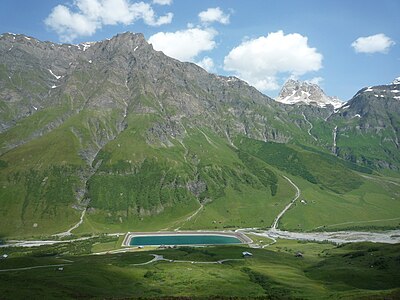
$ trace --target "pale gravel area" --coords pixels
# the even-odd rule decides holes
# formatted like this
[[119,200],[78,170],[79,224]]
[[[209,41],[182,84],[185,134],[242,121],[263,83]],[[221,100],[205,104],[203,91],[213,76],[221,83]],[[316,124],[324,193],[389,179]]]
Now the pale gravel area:
[[400,230],[394,230],[379,232],[366,232],[348,231],[326,232],[294,232],[284,231],[277,229],[272,229],[264,231],[255,231],[247,229],[240,232],[246,233],[250,233],[255,235],[269,238],[275,240],[278,238],[282,239],[286,239],[308,241],[316,241],[320,242],[327,241],[338,244],[348,243],[363,242],[385,243],[392,244],[400,243]]
[[287,177],[283,176],[296,190],[295,196],[291,201],[278,215],[275,219],[271,227],[271,229],[262,231],[255,228],[242,229],[236,230],[239,232],[247,233],[268,238],[272,240],[270,244],[274,244],[278,238],[285,239],[308,241],[316,241],[321,242],[326,241],[338,244],[348,243],[363,242],[386,243],[391,244],[400,243],[400,230],[394,230],[378,232],[345,231],[327,232],[292,232],[279,230],[278,227],[279,221],[299,197],[301,193],[301,191],[297,185]]
[[79,241],[87,240],[98,236],[91,236],[87,237],[84,237],[75,239],[67,240],[10,240],[6,241],[9,243],[0,245],[0,248],[15,247],[35,247],[47,245],[52,245],[64,243],[69,243]]

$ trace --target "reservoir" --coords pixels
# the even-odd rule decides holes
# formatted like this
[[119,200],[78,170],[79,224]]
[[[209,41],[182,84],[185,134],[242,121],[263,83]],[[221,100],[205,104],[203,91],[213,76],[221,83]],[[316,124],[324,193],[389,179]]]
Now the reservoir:
[[198,234],[194,235],[178,234],[180,235],[145,235],[133,236],[130,241],[131,246],[151,246],[168,245],[211,245],[234,244],[240,244],[243,242],[236,237],[224,235],[213,235],[209,234],[203,235]]

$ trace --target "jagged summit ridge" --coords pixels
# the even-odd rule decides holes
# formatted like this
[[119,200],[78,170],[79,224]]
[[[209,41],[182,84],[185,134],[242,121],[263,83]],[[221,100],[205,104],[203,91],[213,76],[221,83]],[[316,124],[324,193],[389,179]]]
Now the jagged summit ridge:
[[400,77],[396,77],[390,84],[373,86],[366,87],[357,92],[356,96],[364,95],[369,97],[373,99],[373,98],[392,99],[400,100]]
[[[0,37],[0,63],[5,65],[5,71],[0,79],[0,89],[4,86],[2,92],[5,96],[7,108],[0,116],[0,132],[10,129],[20,120],[56,105],[71,105],[72,109],[68,114],[74,114],[87,109],[96,110],[103,114],[108,110],[117,110],[117,124],[111,128],[120,128],[123,121],[129,114],[160,114],[160,128],[165,129],[168,122],[179,123],[182,118],[190,118],[194,122],[193,117],[207,114],[208,122],[204,122],[204,117],[196,121],[201,125],[209,126],[225,137],[236,132],[246,132],[255,131],[254,127],[248,128],[236,119],[246,107],[247,103],[262,105],[266,109],[277,110],[278,104],[238,78],[221,76],[210,74],[195,64],[182,62],[164,55],[161,51],[155,51],[142,34],[127,32],[99,42],[73,44],[56,44],[35,39],[27,39],[22,35],[5,34]],[[20,74],[30,78],[22,89],[14,85]],[[270,134],[263,127],[252,134],[262,139],[269,138]],[[219,124],[225,121],[225,114],[234,114],[234,122],[228,126]],[[216,109],[223,104],[232,106],[229,111],[223,107]],[[275,134],[276,139],[281,139],[280,134]],[[73,99],[66,102],[65,99]]]
[[326,95],[320,87],[316,84],[290,79],[284,84],[279,95],[275,100],[282,103],[291,105],[296,104],[312,105],[314,106],[325,107],[329,105],[333,106],[335,108],[341,107],[344,103],[336,97],[331,97]]
[[391,85],[392,84],[395,85],[400,84],[400,76],[396,78],[392,81]]

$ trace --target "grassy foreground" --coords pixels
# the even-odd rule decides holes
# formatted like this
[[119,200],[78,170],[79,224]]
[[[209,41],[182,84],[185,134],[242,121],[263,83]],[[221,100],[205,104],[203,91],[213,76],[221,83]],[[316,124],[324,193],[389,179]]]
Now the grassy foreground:
[[[200,248],[183,247],[176,249],[156,250],[104,255],[89,255],[93,251],[117,248],[117,238],[104,237],[91,240],[55,246],[48,246],[32,249],[7,249],[10,257],[0,261],[0,270],[33,266],[64,265],[61,272],[57,266],[46,267],[28,270],[0,271],[0,294],[2,299],[21,299],[124,298],[138,297],[147,298],[172,297],[207,298],[222,298],[226,297],[280,299],[324,299],[328,298],[365,299],[395,299],[400,297],[400,245],[389,245],[365,243],[337,246],[329,244],[306,243],[294,241],[279,240],[277,244],[265,249],[249,249],[245,246],[224,246]],[[172,260],[182,260],[190,262],[171,262],[163,261],[145,265],[136,265],[153,259],[150,254],[158,254]],[[218,264],[196,264],[189,261],[214,262],[222,259],[239,259]],[[254,258],[242,259],[241,253],[246,250],[253,252]],[[299,250],[304,254],[303,258],[294,257]]]

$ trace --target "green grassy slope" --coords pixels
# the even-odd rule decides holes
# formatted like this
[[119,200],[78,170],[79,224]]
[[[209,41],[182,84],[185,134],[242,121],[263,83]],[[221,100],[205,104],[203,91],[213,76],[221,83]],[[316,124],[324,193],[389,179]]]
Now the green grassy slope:
[[[297,202],[281,220],[280,228],[292,230],[331,230],[351,228],[378,229],[398,227],[399,186],[373,174],[371,170],[342,160],[311,147],[289,144],[266,143],[241,137],[234,142],[240,149],[232,148],[226,139],[220,137],[206,128],[188,128],[184,139],[170,138],[168,146],[160,142],[149,143],[149,130],[158,119],[157,115],[148,114],[127,116],[127,128],[118,135],[115,127],[117,111],[97,111],[82,110],[53,131],[6,153],[2,156],[0,170],[2,187],[0,195],[4,203],[2,207],[2,234],[8,236],[53,234],[67,229],[79,220],[80,211],[72,208],[78,204],[76,191],[82,189],[86,181],[87,191],[81,201],[89,204],[83,225],[74,232],[79,233],[172,229],[217,229],[253,227],[269,227],[276,216],[293,197],[295,191],[281,175],[288,175],[302,190],[301,199],[306,203]],[[93,172],[89,169],[81,153],[85,148],[95,152],[98,139],[93,131],[107,132],[117,136],[102,148],[92,162]]]
[[[387,245],[366,243],[340,246],[336,247],[332,245],[280,240],[269,249],[249,249],[244,246],[224,246],[201,248],[184,247],[176,249],[160,250],[104,255],[81,255],[95,249],[90,240],[62,246],[45,246],[38,249],[14,249],[7,260],[0,261],[0,270],[15,268],[55,264],[65,264],[63,271],[58,271],[57,267],[7,272],[0,272],[0,292],[3,297],[16,299],[45,297],[49,299],[55,298],[68,299],[80,297],[87,298],[108,298],[141,297],[145,298],[168,297],[255,297],[301,299],[324,299],[329,298],[364,299],[394,299],[399,296],[399,245]],[[180,263],[162,262],[146,265],[135,265],[151,260],[150,253],[160,254],[168,259],[189,261]],[[223,264],[194,264],[190,261],[213,262],[221,259],[237,259]],[[241,258],[241,252],[247,250],[253,252],[253,258],[245,259]],[[96,239],[96,245],[110,243],[109,238]],[[300,250],[305,257],[299,259],[293,255]]]
[[297,202],[285,215],[281,222],[281,229],[300,230],[338,230],[349,229],[374,230],[394,228],[398,228],[400,223],[400,219],[397,213],[400,209],[398,200],[399,190],[399,186],[388,183],[380,184],[368,179],[363,179],[363,184],[358,188],[344,194],[337,194],[325,189],[312,185],[300,178],[294,178],[294,180],[301,190],[301,196],[299,200],[304,200],[306,203]]
[[[81,155],[81,150],[87,148],[90,141],[91,124],[87,120],[95,119],[101,122],[102,118],[112,118],[112,111],[110,114],[81,111],[81,113],[71,117],[59,127],[48,133],[7,152],[1,156],[0,179],[1,184],[0,195],[2,203],[1,233],[5,235],[22,236],[51,234],[65,230],[77,222],[80,212],[72,207],[79,204],[76,193],[84,186],[84,177],[87,172],[86,163]],[[82,136],[87,135],[90,136],[83,140],[70,129],[72,128]]]
[[[307,204],[296,204],[281,220],[281,228],[293,230],[338,229],[353,227],[393,228],[398,226],[399,188],[394,184],[382,184],[364,176],[371,176],[372,170],[344,161],[318,149],[310,136],[296,124],[307,126],[302,115],[298,113],[291,115],[293,123],[288,124],[273,118],[267,110],[261,112],[272,121],[277,131],[267,134],[282,134],[283,139],[292,132],[297,137],[288,144],[266,143],[238,136],[233,142],[239,149],[232,146],[226,137],[207,126],[198,126],[204,121],[183,119],[177,125],[165,124],[164,113],[175,113],[176,107],[166,105],[163,112],[154,96],[137,96],[132,107],[127,107],[128,113],[122,109],[124,101],[118,98],[118,86],[110,82],[102,75],[82,71],[75,74],[70,80],[71,94],[47,109],[20,121],[16,126],[0,135],[0,146],[8,150],[12,144],[22,140],[23,144],[4,153],[0,161],[0,196],[2,200],[0,234],[16,237],[57,233],[66,230],[78,222],[82,209],[88,208],[83,224],[75,232],[80,234],[96,232],[115,232],[133,230],[188,229],[218,229],[252,227],[269,227],[276,216],[293,197],[293,188],[281,175],[288,175],[302,189],[302,198]],[[107,94],[111,90],[117,91],[112,96],[115,107],[98,109],[86,105],[91,98]],[[150,113],[130,113],[138,104],[148,106]],[[255,133],[264,131],[256,121],[247,124]],[[227,114],[227,119],[217,126],[233,126],[235,119]],[[105,82],[98,91],[89,84],[94,79]],[[51,131],[42,130],[49,124],[63,120]],[[169,126],[181,126],[175,136]],[[321,126],[316,125],[314,134],[318,136]],[[325,136],[331,130],[324,128]]]
[[365,169],[341,160],[333,156],[318,152],[304,150],[308,148],[279,144],[258,142],[242,138],[240,147],[282,171],[286,172],[291,179],[299,186],[301,193],[299,200],[282,218],[280,228],[291,230],[312,230],[363,229],[382,229],[399,227],[400,221],[398,214],[400,207],[399,197],[400,193],[400,187],[397,182],[369,174],[372,170]]
[[[80,233],[89,230],[119,230],[123,228],[129,230],[150,230],[183,228],[187,229],[214,228],[234,228],[246,226],[266,226],[271,223],[275,215],[285,204],[287,182],[281,179],[263,162],[235,150],[222,139],[206,129],[188,129],[188,134],[183,141],[172,140],[174,147],[166,147],[159,145],[150,146],[146,144],[144,136],[150,119],[147,115],[128,120],[128,128],[113,141],[108,144],[98,157],[102,163],[95,175],[89,181],[90,206],[94,210],[88,214]],[[202,203],[206,207],[190,220],[186,220],[199,208]]]
[[[371,120],[366,117],[361,120],[357,117],[346,119],[335,118],[332,122],[327,122],[322,119],[317,118],[313,120],[314,127],[312,131],[315,136],[318,137],[319,143],[326,150],[331,151],[333,144],[333,131],[336,125],[338,130],[336,142],[338,148],[337,155],[349,161],[369,167],[384,166],[386,169],[390,164],[396,171],[399,161],[396,155],[398,150],[393,140],[397,140],[389,123],[400,124],[400,119],[395,113],[388,111],[388,116],[381,116],[381,118]],[[374,124],[379,121],[379,124]]]

